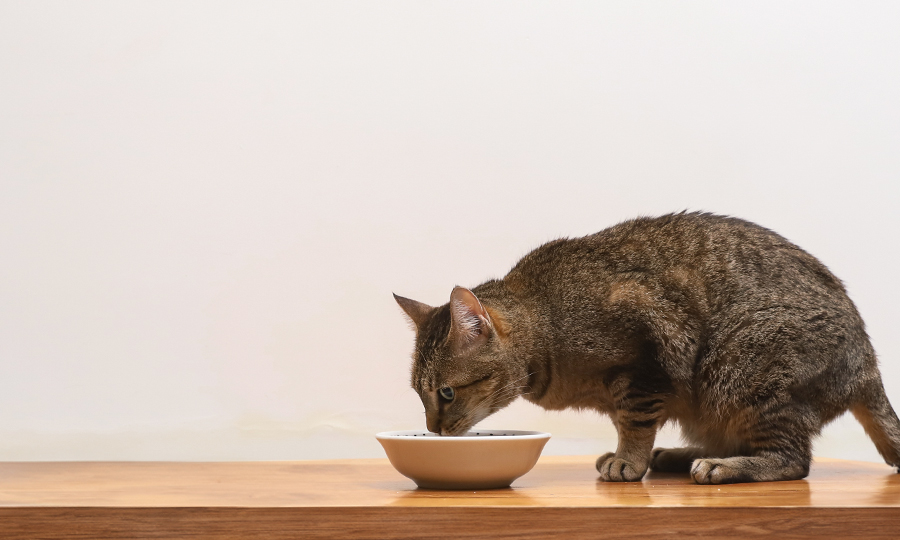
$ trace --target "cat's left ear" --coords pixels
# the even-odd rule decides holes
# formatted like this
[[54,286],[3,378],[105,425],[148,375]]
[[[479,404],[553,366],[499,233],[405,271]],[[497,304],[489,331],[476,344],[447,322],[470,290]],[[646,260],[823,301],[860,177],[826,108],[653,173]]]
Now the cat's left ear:
[[451,343],[455,352],[463,352],[475,346],[486,342],[493,330],[493,324],[487,311],[475,295],[468,289],[458,286],[453,289],[450,300],[451,318]]
[[402,308],[413,324],[418,330],[427,320],[434,308],[423,303],[410,299],[402,297],[394,293],[393,295],[398,305]]

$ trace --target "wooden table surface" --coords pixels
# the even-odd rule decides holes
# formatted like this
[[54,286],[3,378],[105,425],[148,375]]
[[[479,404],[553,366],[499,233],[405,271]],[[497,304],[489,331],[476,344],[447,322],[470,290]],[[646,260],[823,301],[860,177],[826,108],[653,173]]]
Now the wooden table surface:
[[592,538],[751,537],[804,538],[848,535],[875,538],[900,538],[900,475],[887,465],[822,459],[816,461],[807,480],[703,487],[692,483],[688,475],[649,473],[641,483],[606,483],[598,481],[591,456],[541,458],[533,470],[505,490],[447,491],[422,490],[396,472],[386,460],[352,460],[289,462],[180,463],[171,462],[0,462],[0,538],[244,538],[421,538],[425,537],[512,538]]

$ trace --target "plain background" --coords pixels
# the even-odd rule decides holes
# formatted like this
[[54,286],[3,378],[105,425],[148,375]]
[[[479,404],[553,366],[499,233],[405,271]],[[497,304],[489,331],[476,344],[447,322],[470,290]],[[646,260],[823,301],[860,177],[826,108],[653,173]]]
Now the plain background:
[[[413,335],[391,296],[392,291],[434,305],[446,302],[453,285],[472,286],[506,272],[525,252],[550,239],[591,233],[631,217],[689,209],[736,215],[774,229],[820,258],[844,281],[868,324],[891,401],[900,406],[900,348],[895,337],[900,305],[897,244],[900,185],[900,2],[784,2],[0,2],[0,460],[141,459],[217,460],[382,457],[374,432],[425,427],[421,406],[407,379]],[[546,453],[602,453],[616,447],[611,421],[592,413],[546,412],[520,401],[481,426],[552,431]],[[848,417],[828,427],[814,449],[818,455],[881,461],[857,423]],[[658,440],[676,444],[677,433],[668,428]]]

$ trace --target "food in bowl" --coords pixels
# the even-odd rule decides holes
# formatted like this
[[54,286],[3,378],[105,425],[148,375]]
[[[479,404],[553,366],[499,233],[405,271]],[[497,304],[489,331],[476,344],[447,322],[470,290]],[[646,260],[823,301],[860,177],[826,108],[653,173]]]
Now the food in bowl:
[[414,481],[422,489],[488,489],[509,487],[512,482],[532,469],[550,437],[550,433],[510,430],[473,430],[461,436],[443,436],[425,431],[399,431],[378,433],[376,437],[383,447],[391,463],[400,473]]

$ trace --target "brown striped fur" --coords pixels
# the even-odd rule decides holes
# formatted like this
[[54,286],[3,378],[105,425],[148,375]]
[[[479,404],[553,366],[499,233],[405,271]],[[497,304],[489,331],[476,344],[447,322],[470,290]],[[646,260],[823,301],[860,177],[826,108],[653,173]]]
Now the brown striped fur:
[[[428,430],[456,436],[520,396],[547,409],[589,408],[611,416],[618,431],[618,449],[597,459],[597,466],[603,481],[638,481],[648,469],[689,472],[699,484],[798,479],[809,473],[812,440],[825,424],[850,409],[859,420],[888,464],[900,466],[900,424],[884,393],[876,359],[861,318],[841,283],[822,263],[776,233],[743,220],[702,213],[685,213],[628,221],[587,237],[551,241],[528,254],[502,279],[489,281],[471,289],[454,288],[450,303],[435,308],[401,297],[395,297],[417,328],[411,384],[423,399]],[[680,449],[652,449],[657,430],[668,421],[679,423],[689,447]],[[437,394],[442,387],[454,388],[452,401]]]

